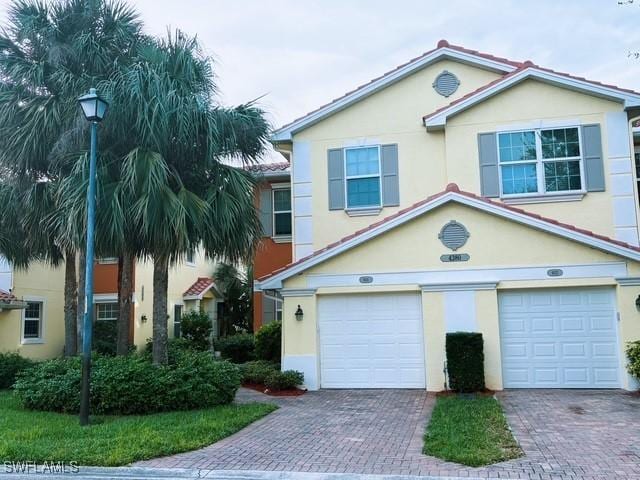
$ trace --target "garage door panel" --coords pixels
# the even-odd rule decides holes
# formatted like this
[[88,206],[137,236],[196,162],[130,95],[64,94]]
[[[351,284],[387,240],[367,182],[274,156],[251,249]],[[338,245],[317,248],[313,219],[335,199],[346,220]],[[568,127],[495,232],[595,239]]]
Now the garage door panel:
[[321,385],[326,388],[425,388],[424,355],[421,304],[419,294],[344,295],[320,297],[318,310],[321,351]]
[[553,290],[508,293],[500,294],[500,323],[504,387],[517,388],[614,388],[619,387],[619,369],[617,331],[614,296],[611,289],[588,289],[576,290],[557,289]]

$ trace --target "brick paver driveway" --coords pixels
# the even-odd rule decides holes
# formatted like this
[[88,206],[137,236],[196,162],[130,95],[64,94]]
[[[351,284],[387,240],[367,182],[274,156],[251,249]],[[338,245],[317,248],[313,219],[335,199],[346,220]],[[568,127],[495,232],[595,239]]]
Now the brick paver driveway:
[[514,390],[499,393],[510,424],[526,455],[522,458],[482,468],[468,468],[421,454],[423,432],[435,400],[434,396],[418,390],[327,390],[309,393],[301,397],[274,399],[244,389],[239,395],[239,400],[274,401],[281,406],[279,410],[238,433],[211,446],[197,451],[139,463],[140,466],[195,468],[219,470],[265,470],[352,473],[429,475],[490,478],[559,479],[604,479],[619,478],[640,479],[640,397],[621,391]]

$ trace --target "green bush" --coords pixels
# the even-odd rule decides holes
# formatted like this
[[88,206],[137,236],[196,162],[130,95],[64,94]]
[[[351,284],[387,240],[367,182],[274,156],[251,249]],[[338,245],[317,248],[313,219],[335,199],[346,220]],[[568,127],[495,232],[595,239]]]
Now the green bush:
[[274,321],[261,327],[255,335],[255,354],[258,359],[279,363],[281,360],[281,335],[282,327],[281,322]]
[[117,321],[113,320],[101,320],[93,323],[93,336],[92,340],[93,346],[93,350],[99,354],[104,355],[115,356],[117,352]]
[[639,341],[629,342],[627,345],[626,352],[629,362],[627,368],[628,372],[633,376],[640,380],[640,339]]
[[236,334],[218,339],[215,343],[215,349],[221,352],[221,357],[229,360],[234,363],[244,363],[254,359],[255,357],[254,351],[255,345],[254,336],[250,334]]
[[0,353],[0,389],[4,389],[11,388],[15,382],[17,375],[24,370],[32,366],[34,362],[27,358],[21,357],[18,353],[12,352],[10,353]]
[[304,382],[304,377],[303,373],[293,370],[282,371],[274,371],[265,379],[265,386],[269,389],[273,391],[288,390],[293,389]]
[[[168,364],[175,364],[177,360],[183,353],[195,351],[189,341],[183,338],[170,338],[167,343],[168,353]],[[141,356],[150,361],[152,359],[153,343],[152,339],[147,339],[145,348],[141,355]]]
[[446,347],[447,369],[450,388],[458,392],[472,392],[485,390],[484,369],[483,338],[481,333],[463,332],[446,333]]
[[278,364],[262,360],[248,362],[239,366],[241,373],[243,382],[257,384],[264,384],[268,376],[275,371],[279,371],[279,367]]
[[210,340],[212,329],[212,324],[211,320],[206,312],[196,311],[189,311],[191,312],[184,313],[181,318],[181,334],[184,339],[188,341],[193,349],[201,351],[209,350],[211,345]]
[[[145,356],[136,355],[112,357],[96,355],[93,360],[91,384],[91,407],[94,414],[140,414],[211,407],[215,405],[231,403],[240,384],[240,373],[237,367],[227,362],[215,360],[210,353],[182,351],[178,356],[175,364],[166,366],[154,366]],[[75,413],[79,410],[81,368],[79,358],[48,360],[19,375],[15,385],[15,392],[27,409]]]

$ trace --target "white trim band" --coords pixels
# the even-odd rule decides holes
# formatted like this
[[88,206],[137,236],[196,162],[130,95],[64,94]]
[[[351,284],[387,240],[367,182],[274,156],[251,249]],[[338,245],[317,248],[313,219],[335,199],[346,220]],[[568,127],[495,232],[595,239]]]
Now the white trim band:
[[499,282],[471,282],[467,283],[452,283],[430,284],[420,285],[421,290],[424,292],[455,291],[484,290],[495,290]]

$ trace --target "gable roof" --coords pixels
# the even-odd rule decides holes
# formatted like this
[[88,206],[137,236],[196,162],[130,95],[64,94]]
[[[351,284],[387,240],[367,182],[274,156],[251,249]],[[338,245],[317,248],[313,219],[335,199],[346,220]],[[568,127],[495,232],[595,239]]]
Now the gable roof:
[[436,130],[444,127],[447,119],[470,108],[479,103],[498,94],[507,89],[528,79],[534,79],[546,83],[559,86],[584,93],[624,103],[625,108],[631,108],[640,106],[640,93],[631,90],[609,85],[537,66],[530,62],[525,62],[521,67],[491,82],[437,110],[423,117],[424,124],[427,130]]
[[[471,97],[477,100],[474,104],[513,85],[513,83],[500,83],[511,79],[516,83],[525,79],[519,76],[521,72],[528,71],[527,78],[535,77],[540,80],[596,95],[624,102],[626,108],[640,106],[640,93],[630,90],[589,80],[568,74],[537,66],[530,61],[521,62],[499,57],[486,53],[451,44],[445,40],[440,40],[435,48],[385,73],[306,114],[281,127],[274,132],[271,138],[272,142],[290,141],[294,134],[406,77],[431,64],[443,59],[450,59],[503,74],[503,76],[445,107],[425,116],[429,118],[428,130],[442,128],[440,116],[435,116]],[[487,91],[496,85],[501,85],[497,91]],[[487,93],[479,99],[474,96]],[[472,106],[465,104],[465,108]]]
[[636,261],[640,261],[640,247],[617,240],[568,224],[468,192],[460,190],[456,184],[449,184],[445,190],[381,220],[299,260],[258,279],[260,289],[277,289],[282,287],[282,281],[355,247],[442,205],[452,202],[464,205],[549,233],[580,243],[599,250]]
[[500,73],[508,73],[522,66],[522,63],[459,46],[450,44],[445,40],[440,40],[436,48],[428,51],[389,71],[365,84],[361,85],[328,103],[281,127],[274,132],[271,139],[275,142],[291,140],[292,135],[349,106],[404,78],[429,65],[443,59],[450,59]]
[[183,298],[187,300],[192,299],[202,299],[204,294],[205,294],[211,289],[215,287],[215,283],[213,279],[208,277],[199,277],[196,282],[189,287],[184,293]]

